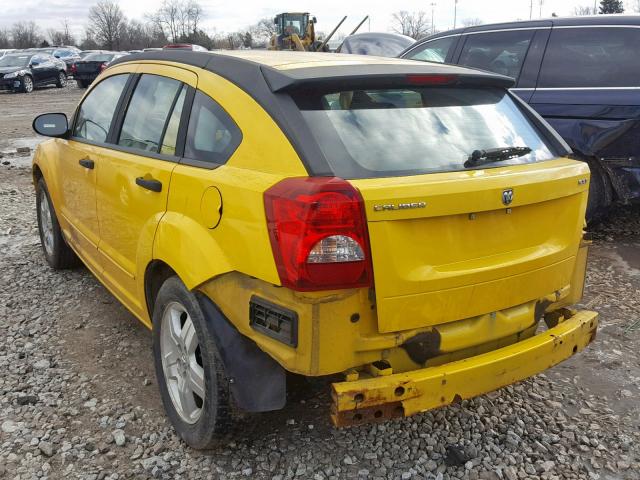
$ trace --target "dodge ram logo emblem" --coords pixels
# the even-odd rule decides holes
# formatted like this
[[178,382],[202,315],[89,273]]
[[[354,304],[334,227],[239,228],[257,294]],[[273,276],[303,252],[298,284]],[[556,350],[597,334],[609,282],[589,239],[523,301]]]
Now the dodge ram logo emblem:
[[514,192],[513,194],[513,189],[507,189],[502,191],[502,201],[504,205],[508,205],[512,204]]

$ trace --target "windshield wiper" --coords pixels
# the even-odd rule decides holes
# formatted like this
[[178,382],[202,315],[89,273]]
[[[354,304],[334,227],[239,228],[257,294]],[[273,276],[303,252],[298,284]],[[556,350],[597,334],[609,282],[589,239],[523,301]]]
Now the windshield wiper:
[[530,147],[501,147],[482,150],[474,150],[465,162],[463,167],[468,168],[489,163],[505,160],[522,156],[528,154],[532,151]]

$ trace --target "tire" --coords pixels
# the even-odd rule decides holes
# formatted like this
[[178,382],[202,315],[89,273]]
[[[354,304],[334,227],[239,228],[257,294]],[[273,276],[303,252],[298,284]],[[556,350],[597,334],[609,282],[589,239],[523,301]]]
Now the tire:
[[179,436],[193,449],[205,449],[213,447],[222,434],[228,431],[233,423],[233,411],[229,386],[214,340],[211,324],[207,322],[196,298],[176,276],[167,279],[161,287],[155,300],[153,315],[153,351],[157,381],[166,413]]
[[37,184],[36,199],[38,229],[42,246],[46,261],[55,270],[70,268],[78,265],[78,258],[73,250],[69,247],[64,238],[47,189],[44,179],[40,178]]
[[613,193],[609,181],[603,168],[595,158],[580,158],[589,165],[591,175],[589,189],[589,195],[586,214],[586,220],[590,223],[596,222],[601,219],[606,213],[613,200]]
[[66,86],[67,82],[67,78],[66,74],[62,71],[60,71],[58,75],[58,78],[56,82],[56,87],[59,88],[63,88]]
[[89,84],[90,83],[86,80],[78,80],[76,81],[79,88],[84,88],[84,89],[88,88]]
[[21,80],[20,90],[24,93],[30,93],[34,90],[34,85],[32,77],[29,75],[24,75]]

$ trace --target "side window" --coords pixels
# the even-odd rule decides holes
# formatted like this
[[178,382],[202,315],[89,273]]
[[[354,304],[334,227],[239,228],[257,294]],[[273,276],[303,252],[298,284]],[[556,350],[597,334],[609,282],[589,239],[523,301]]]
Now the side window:
[[110,76],[102,81],[90,92],[81,105],[76,115],[76,120],[72,136],[96,142],[105,142],[110,128],[119,99],[123,91],[129,76],[128,74]]
[[155,75],[143,74],[138,82],[127,109],[117,144],[121,146],[152,152],[158,152],[164,129],[175,100],[183,84],[176,80]]
[[579,28],[553,29],[541,67],[538,87],[620,87],[640,85],[640,65],[637,61],[637,53],[640,49],[640,30],[633,28]]
[[472,34],[468,35],[460,57],[459,64],[489,71],[512,77],[517,80],[535,30],[521,30],[500,32]]
[[175,155],[176,151],[177,139],[181,116],[186,95],[187,87],[183,86],[178,97],[177,98],[173,109],[168,121],[164,136],[163,137],[160,153],[168,155]]
[[427,42],[419,46],[408,54],[405,58],[414,60],[435,62],[440,63],[444,63],[451,48],[455,43],[458,37],[456,36],[442,38]]
[[209,97],[198,90],[195,95],[189,122],[184,154],[185,158],[213,164],[224,164],[235,150],[241,141],[242,135],[239,129],[232,119],[218,104]]

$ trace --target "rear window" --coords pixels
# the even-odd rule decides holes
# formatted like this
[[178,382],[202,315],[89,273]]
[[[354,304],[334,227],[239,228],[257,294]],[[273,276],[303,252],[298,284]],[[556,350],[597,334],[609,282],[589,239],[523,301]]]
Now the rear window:
[[[299,92],[294,98],[335,175],[344,178],[362,178],[383,177],[495,167],[529,163],[551,159],[555,156],[538,131],[521,111],[505,90],[494,88],[411,87],[398,89],[358,90],[324,93]],[[531,152],[519,156],[467,168],[463,165],[475,151],[508,147],[528,147]]]

